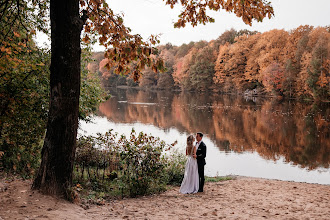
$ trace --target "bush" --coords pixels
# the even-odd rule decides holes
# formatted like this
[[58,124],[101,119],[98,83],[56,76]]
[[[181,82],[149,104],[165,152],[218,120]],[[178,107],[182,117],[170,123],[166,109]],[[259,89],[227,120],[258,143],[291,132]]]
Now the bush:
[[168,157],[164,158],[165,170],[165,175],[166,181],[168,185],[180,186],[183,179],[185,170],[185,166],[187,159],[185,155],[176,151],[175,151]]
[[118,142],[118,151],[121,167],[123,167],[123,174],[119,178],[120,182],[123,183],[124,188],[130,196],[143,195],[165,190],[166,183],[162,177],[164,166],[161,160],[161,155],[166,146],[165,142],[159,139],[141,132],[136,136],[135,132],[133,129],[130,136],[130,139],[126,139],[125,135],[121,137]]
[[[165,190],[167,184],[171,184],[182,180],[183,175],[182,166],[184,170],[184,164],[176,164],[182,156],[177,155],[170,158],[163,157],[163,152],[172,147],[159,139],[141,132],[137,135],[133,129],[128,139],[123,135],[118,138],[116,133],[111,130],[103,135],[99,134],[95,137],[82,137],[78,140],[78,144],[76,156],[76,169],[75,182],[95,190],[94,183],[107,191],[110,194],[115,195],[119,193],[123,196],[134,197],[140,195],[145,195],[160,192]],[[105,186],[109,187],[106,190]],[[111,188],[111,191],[107,190]]]

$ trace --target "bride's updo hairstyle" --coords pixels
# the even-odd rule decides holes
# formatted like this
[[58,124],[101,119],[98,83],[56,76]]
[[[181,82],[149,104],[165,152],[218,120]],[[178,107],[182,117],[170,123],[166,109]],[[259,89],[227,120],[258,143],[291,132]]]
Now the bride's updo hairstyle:
[[194,141],[194,137],[195,136],[191,135],[187,137],[187,144],[188,146],[192,146]]
[[189,135],[187,138],[187,145],[188,153],[190,154],[193,148],[194,136],[193,135]]

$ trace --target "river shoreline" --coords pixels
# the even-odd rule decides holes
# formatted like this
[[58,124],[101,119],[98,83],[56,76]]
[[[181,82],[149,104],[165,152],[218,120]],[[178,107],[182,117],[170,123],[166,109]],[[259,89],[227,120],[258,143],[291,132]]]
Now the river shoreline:
[[215,95],[219,96],[220,95],[227,95],[237,97],[242,97],[248,100],[252,100],[257,98],[260,99],[265,100],[269,99],[274,100],[279,102],[286,101],[293,101],[305,103],[326,103],[324,104],[330,103],[330,100],[317,100],[310,97],[288,97],[270,94],[263,91],[252,89],[248,89],[244,91],[226,92],[217,90],[211,90],[213,89],[203,91],[197,90],[193,90],[171,89],[163,89],[150,87],[141,87],[135,86],[135,87],[124,85],[119,85],[121,86],[111,87],[112,86],[103,87],[107,90],[117,89],[142,91],[157,92],[164,91],[162,92],[181,93],[196,93],[198,94],[203,93]]

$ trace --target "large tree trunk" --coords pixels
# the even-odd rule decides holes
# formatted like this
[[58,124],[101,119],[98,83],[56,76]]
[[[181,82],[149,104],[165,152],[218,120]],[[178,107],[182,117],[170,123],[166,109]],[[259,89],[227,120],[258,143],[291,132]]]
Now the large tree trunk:
[[51,55],[50,78],[50,106],[47,126],[47,130],[42,151],[42,162],[32,187],[33,189],[37,189],[44,193],[59,196],[67,196],[67,191],[71,185],[74,159],[75,155],[77,130],[78,126],[79,94],[80,96],[80,57],[81,53],[80,42],[80,37],[82,26],[82,22],[79,16],[79,0],[50,0],[50,7],[51,33]]

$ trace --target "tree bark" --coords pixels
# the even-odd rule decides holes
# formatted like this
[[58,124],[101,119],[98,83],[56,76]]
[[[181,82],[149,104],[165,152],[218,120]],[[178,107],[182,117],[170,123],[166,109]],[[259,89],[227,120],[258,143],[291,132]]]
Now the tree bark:
[[83,22],[80,18],[79,13],[79,0],[50,0],[50,7],[51,33],[51,55],[50,78],[50,100],[49,113],[47,125],[47,130],[42,151],[42,161],[34,182],[32,188],[39,190],[43,193],[52,195],[68,197],[68,190],[72,183],[72,177],[75,154],[78,123],[79,100],[80,90],[80,59],[81,55],[80,38]]

